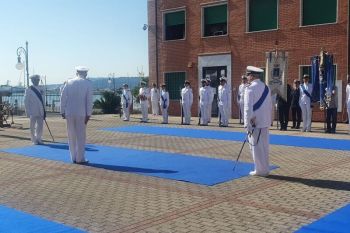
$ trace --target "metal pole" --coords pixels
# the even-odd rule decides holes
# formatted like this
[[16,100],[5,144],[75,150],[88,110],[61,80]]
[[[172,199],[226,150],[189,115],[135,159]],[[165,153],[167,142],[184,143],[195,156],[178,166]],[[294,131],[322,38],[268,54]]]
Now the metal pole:
[[28,57],[29,57],[28,54],[28,41],[26,41],[26,49],[25,53],[26,59],[26,67],[27,81],[27,87],[29,87],[29,67],[28,62],[29,64]]
[[157,0],[155,0],[155,15],[156,13],[155,20],[155,38],[156,42],[155,40],[156,54],[156,81],[158,87],[159,85],[159,66],[158,62],[159,64],[158,57],[158,19],[157,21],[158,15],[158,7]]

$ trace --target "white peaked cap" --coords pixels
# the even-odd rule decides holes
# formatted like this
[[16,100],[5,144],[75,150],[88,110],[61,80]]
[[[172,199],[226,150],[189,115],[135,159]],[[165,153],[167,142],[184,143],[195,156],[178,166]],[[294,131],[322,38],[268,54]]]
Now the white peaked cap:
[[76,71],[81,72],[86,72],[90,70],[85,66],[77,66],[75,67]]
[[246,71],[248,73],[262,73],[265,71],[260,68],[253,66],[247,66]]

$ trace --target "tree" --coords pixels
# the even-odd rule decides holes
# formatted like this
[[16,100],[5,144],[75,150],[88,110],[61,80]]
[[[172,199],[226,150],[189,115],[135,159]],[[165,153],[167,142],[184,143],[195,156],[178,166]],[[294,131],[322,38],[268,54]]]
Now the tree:
[[97,100],[95,100],[94,104],[94,108],[102,109],[102,112],[105,114],[119,113],[120,111],[121,106],[120,103],[120,95],[119,95],[116,93],[108,91],[103,91],[102,94],[101,98]]

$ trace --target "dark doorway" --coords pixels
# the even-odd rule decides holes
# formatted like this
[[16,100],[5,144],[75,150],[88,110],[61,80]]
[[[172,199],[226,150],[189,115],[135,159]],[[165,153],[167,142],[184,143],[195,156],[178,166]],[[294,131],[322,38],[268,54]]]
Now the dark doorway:
[[217,117],[218,115],[218,105],[217,101],[218,93],[218,87],[220,83],[219,79],[220,79],[222,69],[225,73],[225,77],[227,77],[227,67],[225,66],[214,66],[210,67],[203,67],[203,79],[206,79],[207,76],[209,76],[211,80],[211,87],[213,88],[214,92],[214,99],[212,103],[212,110],[211,114],[213,117]]

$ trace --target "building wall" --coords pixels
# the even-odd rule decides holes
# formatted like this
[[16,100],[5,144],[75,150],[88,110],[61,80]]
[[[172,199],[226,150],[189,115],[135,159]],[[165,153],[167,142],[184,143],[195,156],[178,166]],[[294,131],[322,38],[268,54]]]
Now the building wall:
[[[277,47],[278,50],[284,50],[289,53],[288,68],[288,83],[292,84],[293,80],[299,77],[299,65],[310,65],[310,56],[319,55],[321,48],[334,55],[334,62],[337,66],[337,80],[342,80],[342,91],[345,92],[347,69],[347,29],[348,17],[347,13],[348,5],[348,0],[338,0],[338,18],[336,24],[300,27],[300,0],[279,0],[278,30],[255,32],[246,32],[246,4],[247,0],[228,0],[228,35],[222,36],[205,38],[201,38],[201,7],[206,4],[217,3],[226,1],[204,0],[148,0],[149,25],[155,25],[155,5],[157,1],[158,11],[158,48],[155,47],[155,32],[149,29],[150,82],[156,82],[156,50],[158,50],[158,78],[160,83],[164,82],[163,72],[180,71],[186,71],[187,79],[191,81],[194,94],[194,103],[192,107],[192,115],[197,115],[198,101],[198,56],[209,54],[231,54],[232,68],[232,88],[238,88],[241,76],[245,71],[247,65],[266,67],[265,52],[273,50]],[[167,10],[180,7],[185,7],[186,13],[186,40],[163,41],[163,12]],[[180,115],[180,109],[178,101],[170,104],[170,115]],[[238,117],[238,109],[235,101],[232,101],[232,117]],[[314,120],[323,120],[323,115],[315,109]]]

